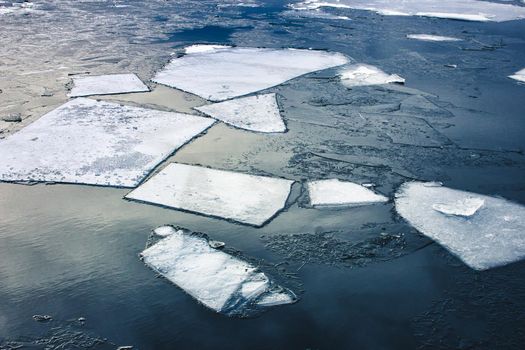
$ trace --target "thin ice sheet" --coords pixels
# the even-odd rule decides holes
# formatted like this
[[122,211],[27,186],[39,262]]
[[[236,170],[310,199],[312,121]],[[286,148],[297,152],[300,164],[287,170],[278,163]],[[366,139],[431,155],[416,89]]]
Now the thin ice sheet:
[[411,34],[407,35],[407,38],[416,40],[434,42],[454,42],[461,41],[463,40],[458,38],[452,37],[435,35],[427,34]]
[[382,195],[377,194],[373,191],[361,185],[355,183],[343,181],[336,179],[330,179],[326,180],[320,180],[308,182],[308,189],[310,200],[310,205],[318,207],[347,206],[358,206],[377,203],[383,203],[388,201],[388,198]]
[[80,76],[72,78],[74,86],[68,95],[68,97],[78,97],[96,95],[118,94],[122,93],[143,92],[149,91],[149,88],[134,74],[110,74],[112,75],[89,76]]

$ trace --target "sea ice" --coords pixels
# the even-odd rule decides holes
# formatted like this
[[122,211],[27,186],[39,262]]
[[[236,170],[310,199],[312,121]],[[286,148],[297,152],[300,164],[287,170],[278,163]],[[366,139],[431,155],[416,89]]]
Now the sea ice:
[[328,179],[308,182],[308,189],[310,200],[310,204],[313,206],[357,206],[378,203],[383,203],[388,201],[387,197],[380,195],[365,187],[355,183],[342,181],[335,179]]
[[525,258],[525,207],[504,199],[447,188],[435,183],[408,182],[402,185],[397,194],[395,202],[397,212],[412,225],[422,233],[438,242],[472,268],[479,270],[483,270],[511,263]]
[[297,299],[294,293],[276,284],[256,267],[249,263],[222,251],[210,247],[208,239],[205,235],[193,233],[183,229],[171,228],[174,233],[162,239],[141,253],[141,257],[146,264],[210,309],[227,315],[246,316],[270,306],[294,303]]
[[269,133],[274,132],[282,132],[286,131],[286,127],[281,117],[275,94],[268,94],[245,97],[204,106],[194,108],[202,112],[211,117],[222,121],[233,126],[243,129],[252,131]]
[[406,36],[408,37],[406,38],[424,41],[439,42],[451,42],[462,41],[462,39],[451,37],[446,36],[442,36],[426,34],[410,34]]
[[345,86],[350,87],[373,85],[379,85],[391,83],[404,83],[405,79],[396,74],[389,75],[378,68],[374,66],[362,64],[355,64],[357,65],[352,65],[346,68],[341,72],[340,77],[342,82]]
[[521,82],[525,82],[525,68],[521,70],[512,75],[509,76],[509,78],[511,78]]
[[71,91],[68,95],[68,97],[78,97],[94,95],[101,95],[125,93],[140,92],[146,92],[150,89],[134,74],[110,74],[112,75],[88,76],[79,76],[73,78],[73,83],[74,85]]
[[283,209],[291,188],[293,181],[283,179],[258,176],[175,163],[171,163],[161,171],[146,182],[128,194],[126,198],[217,217],[228,219],[242,223],[257,226],[261,226]]
[[0,181],[43,181],[129,187],[135,187],[159,163],[180,147],[212,125],[214,119],[185,114],[166,112],[97,101],[85,98],[78,98],[70,101],[45,115],[20,131],[0,141]]
[[293,78],[315,71],[341,65],[348,62],[348,58],[342,54],[322,51],[294,49],[246,48],[228,47],[213,45],[195,45],[187,48],[184,56],[174,59],[151,80],[155,82],[183,90],[213,101],[219,101],[241,96],[278,85]]

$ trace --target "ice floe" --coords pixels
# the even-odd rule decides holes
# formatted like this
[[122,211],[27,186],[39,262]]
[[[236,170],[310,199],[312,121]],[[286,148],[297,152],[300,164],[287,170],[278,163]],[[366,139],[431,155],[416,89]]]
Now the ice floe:
[[282,132],[286,131],[286,127],[281,117],[275,94],[268,94],[245,97],[213,104],[197,107],[195,109],[211,117],[222,121],[238,128],[259,132]]
[[383,15],[406,16],[421,16],[441,18],[471,21],[505,21],[525,18],[525,8],[509,4],[504,4],[486,1],[470,0],[444,0],[440,1],[430,0],[406,0],[402,1],[380,0],[308,0],[290,5],[290,7],[300,10],[313,10],[325,7],[352,8],[350,9],[373,11]]
[[295,49],[250,48],[199,45],[187,48],[186,55],[174,59],[151,79],[155,82],[183,90],[213,101],[219,101],[241,96],[278,85],[293,78],[315,71],[341,65],[348,62],[348,58],[342,54],[322,51]]
[[161,171],[146,182],[128,194],[126,198],[222,218],[256,226],[261,226],[283,209],[289,194],[293,181],[283,179],[252,175],[183,164],[171,163]]
[[109,74],[111,75],[89,76],[90,75],[74,77],[73,82],[74,85],[67,97],[78,97],[96,95],[118,94],[122,93],[143,92],[149,91],[149,88],[134,74]]
[[525,207],[501,198],[477,194],[448,188],[436,183],[409,182],[402,185],[397,194],[395,202],[397,212],[419,231],[438,242],[474,269],[481,270],[487,269],[517,261],[525,258]]
[[374,66],[362,64],[355,64],[357,65],[352,65],[346,68],[341,72],[340,77],[341,81],[345,86],[350,87],[373,85],[379,85],[393,83],[397,83],[404,84],[405,79],[396,74],[388,74]]
[[388,201],[388,198],[382,195],[377,194],[373,191],[365,187],[355,183],[343,181],[336,179],[327,179],[327,180],[308,181],[308,191],[311,205],[317,207],[348,206],[358,206],[377,203],[383,203]]
[[294,303],[297,298],[293,292],[278,285],[252,264],[225,252],[211,247],[205,235],[193,233],[183,229],[171,228],[174,233],[162,239],[142,252],[141,256],[144,262],[154,270],[182,289],[205,306],[217,312],[232,316],[248,316],[270,306]]
[[177,149],[215,123],[214,119],[185,114],[166,112],[97,101],[85,98],[78,98],[70,101],[45,115],[20,131],[0,141],[0,181],[43,181],[129,187],[134,187],[159,163]]
[[462,41],[462,39],[451,37],[446,36],[442,36],[426,34],[410,34],[406,36],[408,37],[406,38],[424,41],[437,42],[453,42]]
[[512,75],[509,76],[509,78],[516,80],[520,82],[524,82],[525,84],[525,68],[521,70]]

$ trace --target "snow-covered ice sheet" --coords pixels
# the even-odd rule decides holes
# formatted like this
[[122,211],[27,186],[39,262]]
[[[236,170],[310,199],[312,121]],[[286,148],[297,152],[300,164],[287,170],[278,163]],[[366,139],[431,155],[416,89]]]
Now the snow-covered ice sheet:
[[521,70],[512,75],[509,76],[509,78],[522,82],[525,82],[525,68]]
[[170,227],[173,233],[146,249],[140,255],[146,264],[193,297],[207,307],[217,312],[232,316],[248,316],[270,306],[294,303],[297,299],[294,293],[278,285],[256,267],[249,263],[225,252],[211,247],[205,235],[192,233],[184,229],[169,226],[162,231],[168,231]]
[[0,141],[0,181],[41,181],[88,184],[125,187],[135,187],[153,168],[177,149],[212,125],[215,121],[211,119],[192,115],[166,112],[97,101],[85,98],[78,98],[70,101],[45,115],[20,131]]
[[509,4],[504,4],[485,1],[473,0],[443,0],[439,1],[431,0],[406,0],[402,1],[382,0],[307,0],[291,5],[291,7],[300,10],[313,10],[325,7],[350,8],[352,9],[373,11],[383,15],[406,16],[421,16],[452,19],[471,21],[496,21],[498,22],[525,18],[525,8]]
[[393,83],[404,83],[405,79],[396,74],[388,74],[374,66],[362,64],[355,64],[357,65],[352,65],[346,68],[341,72],[340,77],[341,81],[345,86],[350,87],[373,85],[379,85]]
[[395,202],[397,212],[412,225],[421,232],[439,243],[474,269],[483,270],[511,263],[525,258],[525,207],[504,199],[447,188],[436,183],[409,182],[402,185],[397,193]]
[[373,191],[365,187],[355,183],[343,181],[336,179],[327,179],[327,180],[308,181],[308,189],[311,205],[317,207],[348,206],[358,206],[377,203],[383,203],[388,201],[388,198],[382,195],[377,194]]
[[186,91],[212,101],[219,101],[241,96],[278,85],[293,78],[315,71],[341,65],[348,62],[348,58],[339,53],[312,50],[290,49],[251,48],[227,47],[212,45],[194,45],[187,48],[186,53],[183,57],[174,59],[154,76],[153,81]]
[[259,132],[282,132],[286,131],[286,127],[281,117],[275,94],[268,94],[252,96],[235,99],[194,108],[202,112],[211,117],[222,121],[238,128]]
[[283,209],[289,194],[293,181],[277,178],[258,176],[175,163],[171,163],[161,171],[139,187],[128,194],[127,198],[193,212],[232,220],[238,222],[257,226],[261,226]]
[[408,37],[406,38],[424,41],[437,42],[451,42],[462,41],[462,39],[457,38],[453,37],[424,34],[410,34],[406,36]]
[[78,97],[96,95],[118,94],[122,93],[143,92],[149,91],[149,88],[134,74],[109,74],[111,75],[89,76],[90,75],[74,77],[73,82],[74,85],[67,97]]

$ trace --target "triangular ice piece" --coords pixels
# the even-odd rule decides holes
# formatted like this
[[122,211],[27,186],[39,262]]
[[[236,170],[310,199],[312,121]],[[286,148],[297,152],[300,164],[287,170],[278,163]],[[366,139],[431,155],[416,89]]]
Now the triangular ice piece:
[[516,80],[520,82],[524,82],[525,84],[525,68],[521,70],[512,75],[509,76],[509,78]]
[[342,84],[348,87],[375,85],[380,85],[392,83],[404,84],[405,79],[396,74],[388,74],[374,66],[362,64],[356,64],[349,67],[342,71],[340,76]]
[[353,206],[358,206],[377,203],[383,203],[388,201],[387,197],[380,195],[365,187],[355,183],[342,181],[335,179],[331,179],[327,180],[312,181],[308,183],[308,189],[311,205],[317,207]]

